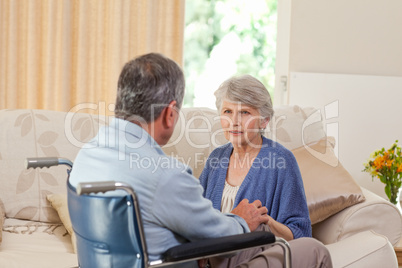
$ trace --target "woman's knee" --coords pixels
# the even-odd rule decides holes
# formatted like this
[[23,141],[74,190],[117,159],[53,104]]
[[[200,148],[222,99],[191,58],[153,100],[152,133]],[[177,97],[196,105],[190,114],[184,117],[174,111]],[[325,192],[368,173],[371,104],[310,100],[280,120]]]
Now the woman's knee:
[[328,267],[328,268],[332,267],[332,262],[329,250],[325,246],[324,244],[317,240],[313,238],[300,238],[292,241],[295,241],[291,243],[291,248],[296,247],[299,255],[300,253],[305,259],[308,255],[309,260],[315,260],[316,267]]

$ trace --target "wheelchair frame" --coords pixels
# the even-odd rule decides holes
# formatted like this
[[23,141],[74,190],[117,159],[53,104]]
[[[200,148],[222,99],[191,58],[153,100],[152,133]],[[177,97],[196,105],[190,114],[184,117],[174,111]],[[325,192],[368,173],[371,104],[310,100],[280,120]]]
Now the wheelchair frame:
[[[76,189],[77,195],[88,195],[92,193],[105,193],[109,191],[124,190],[132,199],[137,221],[139,235],[142,249],[143,263],[146,268],[151,267],[160,267],[207,258],[230,254],[249,249],[259,247],[266,245],[278,245],[283,249],[284,255],[284,267],[291,268],[291,251],[288,243],[284,238],[276,237],[271,233],[267,232],[255,232],[225,237],[210,239],[200,242],[190,242],[176,246],[168,250],[164,255],[164,259],[149,261],[147,248],[138,199],[135,190],[129,185],[125,183],[116,181],[105,181],[103,182],[89,182],[79,183]],[[48,157],[41,157],[37,158],[27,158],[25,165],[27,169],[32,168],[39,168],[63,165],[70,167],[67,171],[69,175],[73,166],[72,162],[66,158]],[[219,252],[209,252],[208,248],[214,246],[219,246]],[[189,253],[186,249],[191,245],[192,248],[198,249],[197,253],[191,252]],[[273,241],[266,241],[271,239],[269,236],[274,237]],[[233,248],[231,244],[235,244],[237,248]],[[197,247],[202,245],[205,249]],[[137,258],[142,258],[138,253]],[[255,236],[259,236],[257,240]]]

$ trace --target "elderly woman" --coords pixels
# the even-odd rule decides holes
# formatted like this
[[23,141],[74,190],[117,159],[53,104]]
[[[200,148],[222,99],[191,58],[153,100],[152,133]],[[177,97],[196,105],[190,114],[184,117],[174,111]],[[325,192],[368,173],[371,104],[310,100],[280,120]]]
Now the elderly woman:
[[[311,237],[311,224],[302,180],[298,165],[292,153],[280,144],[261,135],[274,114],[269,93],[262,83],[253,77],[248,75],[227,79],[215,92],[216,100],[216,105],[221,117],[221,124],[225,137],[229,142],[213,151],[209,157],[200,178],[200,182],[204,188],[204,196],[212,201],[214,207],[225,213],[229,213],[241,202],[252,202],[258,199],[268,210],[269,220],[267,226],[262,225],[260,229],[268,230],[276,235],[289,241],[292,249],[293,267],[332,267],[331,259],[327,250],[320,242],[310,238],[300,240],[295,238]],[[269,263],[271,268],[281,264],[274,249],[269,249],[258,255],[256,268],[263,263]],[[236,265],[250,258],[250,254],[246,256],[237,256],[231,259],[212,261],[215,266],[226,267]]]

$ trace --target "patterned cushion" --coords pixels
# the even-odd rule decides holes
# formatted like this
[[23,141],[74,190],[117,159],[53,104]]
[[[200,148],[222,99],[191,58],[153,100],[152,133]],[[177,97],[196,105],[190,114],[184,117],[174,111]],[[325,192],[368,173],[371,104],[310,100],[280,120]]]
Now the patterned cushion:
[[105,118],[81,113],[69,113],[41,110],[0,110],[0,184],[0,203],[4,204],[6,217],[46,222],[61,222],[58,216],[45,197],[52,193],[65,193],[67,175],[65,166],[39,169],[25,169],[24,164],[26,157],[64,157],[73,161],[80,147],[97,133],[99,126],[105,124]]

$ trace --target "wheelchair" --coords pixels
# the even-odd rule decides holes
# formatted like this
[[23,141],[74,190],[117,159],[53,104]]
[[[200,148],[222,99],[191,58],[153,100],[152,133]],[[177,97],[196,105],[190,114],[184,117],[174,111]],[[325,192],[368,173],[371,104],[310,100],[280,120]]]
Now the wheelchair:
[[[271,232],[254,232],[185,243],[168,249],[159,260],[149,261],[147,246],[140,211],[140,205],[135,190],[128,184],[116,181],[98,182],[90,182],[80,183],[75,189],[67,180],[68,207],[73,229],[77,239],[77,251],[79,268],[96,267],[100,268],[119,267],[125,268],[130,267],[140,268],[172,266],[191,261],[219,256],[224,256],[248,249],[269,245],[279,245],[284,251],[284,267],[291,268],[291,254],[288,242],[282,238],[276,237]],[[26,168],[39,168],[63,165],[68,166],[67,173],[68,177],[74,164],[69,160],[64,158],[50,157],[26,158]],[[125,191],[127,195],[117,196],[93,195],[97,193],[103,193],[119,190]]]

